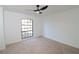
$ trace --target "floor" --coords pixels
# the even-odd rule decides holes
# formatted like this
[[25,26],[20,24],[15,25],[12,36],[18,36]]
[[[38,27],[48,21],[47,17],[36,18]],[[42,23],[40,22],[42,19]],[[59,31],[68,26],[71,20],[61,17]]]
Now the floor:
[[13,44],[7,45],[6,49],[0,52],[0,54],[78,54],[79,53],[79,49],[74,48],[70,46],[65,45],[55,41],[47,39],[47,38],[42,37],[38,37],[38,38],[27,39],[22,41],[22,42],[15,43]]

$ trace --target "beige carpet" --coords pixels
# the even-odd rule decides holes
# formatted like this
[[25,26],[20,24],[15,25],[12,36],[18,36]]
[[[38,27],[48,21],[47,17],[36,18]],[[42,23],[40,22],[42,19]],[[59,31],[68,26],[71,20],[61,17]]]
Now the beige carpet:
[[41,37],[37,38],[27,39],[21,42],[15,43],[7,46],[5,50],[1,51],[0,54],[67,54],[65,53],[69,54],[72,54],[79,53],[79,49],[78,49],[65,45],[52,40],[47,39],[43,37]]

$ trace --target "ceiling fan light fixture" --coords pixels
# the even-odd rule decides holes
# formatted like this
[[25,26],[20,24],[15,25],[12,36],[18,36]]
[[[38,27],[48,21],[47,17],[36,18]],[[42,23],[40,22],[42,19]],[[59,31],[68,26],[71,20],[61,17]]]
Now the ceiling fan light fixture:
[[35,12],[38,14],[41,12],[37,11]]
[[39,11],[37,11],[34,13],[41,14],[43,13]]

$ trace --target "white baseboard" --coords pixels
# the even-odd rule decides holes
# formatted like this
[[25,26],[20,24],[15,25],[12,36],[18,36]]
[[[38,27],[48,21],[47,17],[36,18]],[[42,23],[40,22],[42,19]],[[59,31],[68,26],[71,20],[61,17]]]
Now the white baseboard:
[[21,40],[16,40],[18,41],[15,41],[5,44],[8,45],[12,44],[23,41]]
[[69,46],[74,48],[79,49],[79,47],[77,47],[73,45],[63,42],[53,39],[43,36],[43,37],[48,39],[53,40],[62,44]]
[[16,43],[21,42],[25,40],[28,40],[34,38],[32,39],[41,37],[43,36],[33,36],[35,37],[31,37],[24,39],[20,39],[22,40],[12,42],[8,44],[5,45],[8,45]]
[[0,51],[7,49],[5,48],[7,47],[2,47],[1,49],[0,47]]

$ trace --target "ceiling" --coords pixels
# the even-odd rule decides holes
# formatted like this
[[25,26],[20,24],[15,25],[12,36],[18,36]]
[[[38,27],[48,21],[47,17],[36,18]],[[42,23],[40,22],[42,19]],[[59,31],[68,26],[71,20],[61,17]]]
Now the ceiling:
[[[36,6],[34,5],[3,5],[2,8],[3,6],[4,10],[13,11],[23,13],[35,14],[32,10],[36,9]],[[44,15],[45,14],[49,14],[63,11],[76,8],[79,8],[79,6],[77,5],[48,5],[48,8],[46,10],[42,11]],[[44,6],[45,5],[41,5],[40,8]]]

